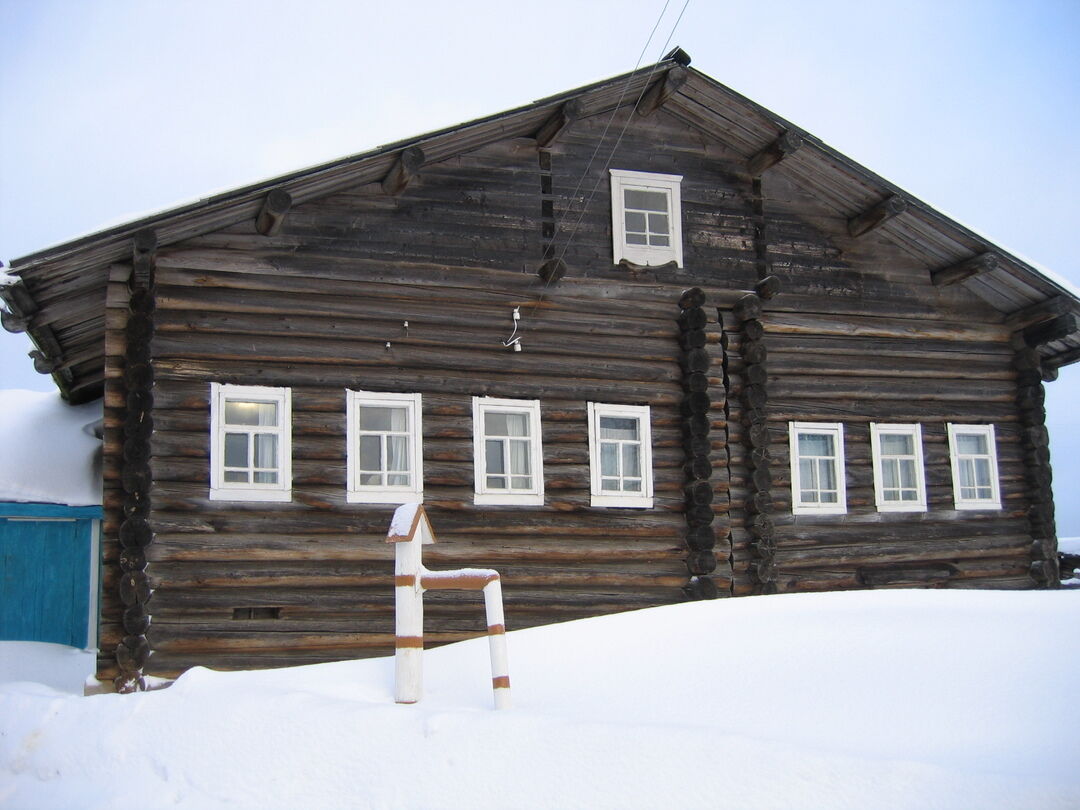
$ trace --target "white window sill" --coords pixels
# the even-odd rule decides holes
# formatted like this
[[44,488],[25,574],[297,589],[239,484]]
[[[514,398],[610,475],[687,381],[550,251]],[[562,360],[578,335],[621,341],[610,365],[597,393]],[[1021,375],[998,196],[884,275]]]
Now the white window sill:
[[645,509],[653,507],[653,498],[649,497],[608,495],[593,495],[591,498],[591,506],[598,507],[635,508]]
[[498,493],[474,493],[474,505],[544,505],[544,493],[534,494]]
[[877,511],[885,513],[891,512],[902,513],[907,513],[924,512],[928,511],[926,504],[912,503],[905,503],[902,505],[898,505],[891,503],[877,504]]
[[347,491],[347,503],[382,504],[423,503],[423,493],[385,490],[371,490],[369,491]]
[[793,505],[792,510],[792,514],[797,515],[843,515],[847,513],[846,506],[813,507],[802,505]]
[[209,492],[209,500],[248,502],[292,502],[291,490],[233,489],[226,488],[216,489],[211,488]]
[[988,510],[1002,510],[1001,502],[996,501],[986,501],[970,502],[956,502],[953,507],[959,511]]

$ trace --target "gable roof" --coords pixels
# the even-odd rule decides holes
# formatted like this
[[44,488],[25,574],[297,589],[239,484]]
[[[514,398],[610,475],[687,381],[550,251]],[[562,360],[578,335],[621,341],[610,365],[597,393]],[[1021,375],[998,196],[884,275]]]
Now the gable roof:
[[[904,214],[889,218],[876,231],[924,262],[931,272],[982,259],[981,272],[959,282],[1003,314],[1003,318],[1017,327],[1058,315],[1080,315],[1080,295],[1069,285],[927,205],[787,121],[691,67],[685,53],[677,49],[660,63],[507,111],[232,190],[107,229],[14,260],[8,273],[20,280],[0,290],[14,317],[5,317],[5,325],[16,329],[24,325],[42,355],[34,361],[41,371],[51,372],[66,399],[79,403],[102,395],[104,374],[104,300],[109,264],[131,260],[133,235],[144,229],[154,229],[159,247],[256,218],[269,191],[285,189],[297,205],[353,186],[382,181],[406,147],[421,147],[426,163],[439,162],[505,138],[534,137],[563,111],[586,117],[637,103],[642,94],[660,90],[668,76],[684,81],[669,81],[662,109],[685,123],[717,138],[748,162],[771,149],[788,132],[801,144],[773,171],[781,171],[843,217],[852,219],[895,196]],[[1073,332],[1040,346],[1044,364],[1052,368],[1080,360],[1080,334]]]

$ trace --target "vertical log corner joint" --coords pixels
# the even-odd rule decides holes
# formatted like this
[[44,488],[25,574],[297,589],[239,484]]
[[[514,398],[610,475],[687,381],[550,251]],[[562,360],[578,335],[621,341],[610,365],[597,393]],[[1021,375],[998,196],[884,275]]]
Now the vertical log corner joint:
[[684,485],[688,581],[682,588],[688,598],[696,600],[716,598],[719,594],[715,581],[710,575],[717,569],[716,531],[713,525],[714,520],[711,451],[711,400],[708,390],[708,371],[710,364],[705,327],[708,320],[704,307],[706,299],[702,289],[694,287],[683,292],[678,303],[680,310],[677,320],[680,331],[679,341],[683,352],[682,357],[684,397],[681,406],[684,442],[687,460],[685,466],[686,481]]
[[124,491],[123,512],[117,539],[120,547],[119,596],[124,606],[122,620],[124,635],[114,651],[119,673],[114,682],[117,692],[126,693],[145,690],[144,670],[152,652],[147,636],[151,618],[147,607],[153,593],[147,572],[146,549],[154,540],[150,517],[152,412],[154,377],[151,348],[154,331],[156,233],[142,230],[134,238],[128,319],[125,329],[126,344],[123,378],[126,400],[123,428],[124,441],[121,468],[121,483]]

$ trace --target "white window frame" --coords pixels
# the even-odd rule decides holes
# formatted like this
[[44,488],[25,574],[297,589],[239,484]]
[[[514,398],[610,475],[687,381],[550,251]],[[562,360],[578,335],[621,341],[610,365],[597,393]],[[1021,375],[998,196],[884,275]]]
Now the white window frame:
[[[925,480],[921,424],[892,424],[870,423],[871,444],[874,476],[875,498],[877,510],[881,512],[927,512],[927,500]],[[916,500],[912,501],[885,500],[884,488],[883,462],[885,458],[911,458],[915,465],[915,478]],[[912,456],[882,456],[880,438],[887,435],[911,436],[914,450]]]
[[[611,187],[614,264],[624,259],[639,265],[658,266],[674,260],[679,268],[683,266],[682,229],[681,224],[681,175],[670,175],[615,169],[610,169]],[[639,189],[667,193],[669,206],[670,246],[629,245],[626,241],[625,216],[625,197],[623,192],[628,189]]]
[[[844,429],[842,423],[789,422],[789,436],[792,506],[792,514],[824,515],[847,514],[844,451]],[[805,503],[801,501],[800,458],[798,447],[798,436],[803,433],[830,434],[834,437],[835,461],[834,471],[837,484],[837,503]]]
[[[474,477],[474,503],[480,505],[544,505],[544,488],[540,401],[493,398],[489,397],[473,397]],[[530,473],[534,485],[529,490],[492,490],[487,487],[486,452],[483,415],[489,411],[526,414],[529,418],[530,432]]]
[[[599,507],[651,508],[653,504],[653,482],[651,440],[650,408],[645,406],[619,405],[587,402],[589,429],[591,492],[591,506]],[[601,489],[600,417],[633,418],[639,424],[639,462],[641,466],[641,492],[616,492]]]
[[[959,424],[949,423],[947,427],[954,498],[954,506],[956,510],[1002,509],[1001,501],[995,430],[994,425]],[[961,498],[960,461],[966,458],[985,458],[989,460],[991,485],[991,498]],[[988,454],[962,455],[957,452],[957,438],[959,434],[981,435],[987,438]]]
[[[422,399],[420,393],[398,393],[376,392],[346,389],[347,431],[347,503],[374,503],[397,504],[423,502]],[[407,411],[407,432],[410,445],[409,454],[410,471],[412,483],[406,486],[384,484],[380,485],[360,484],[359,456],[360,434],[358,417],[360,408],[365,406],[400,408],[404,406]]]
[[[211,399],[210,454],[211,462],[209,500],[268,502],[288,502],[292,500],[291,433],[291,389],[286,387],[269,387],[211,383]],[[224,481],[224,443],[225,437],[224,406],[227,399],[271,401],[278,405],[279,424],[272,431],[263,426],[259,432],[275,432],[278,437],[278,484],[267,484],[228,482]]]

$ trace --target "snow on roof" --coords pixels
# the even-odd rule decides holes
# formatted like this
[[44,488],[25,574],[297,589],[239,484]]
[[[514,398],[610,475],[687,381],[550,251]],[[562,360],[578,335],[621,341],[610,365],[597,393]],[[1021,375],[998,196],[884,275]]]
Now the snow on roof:
[[23,502],[54,503],[76,506],[99,505],[103,502],[100,454],[101,442],[88,427],[102,418],[102,400],[78,406],[67,405],[56,392],[43,393],[23,390],[0,390],[0,502]]

